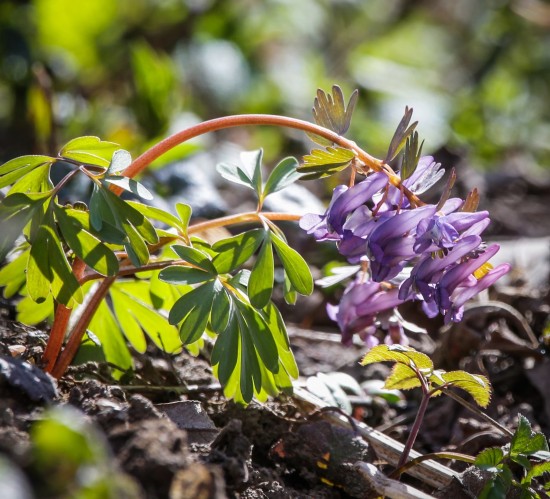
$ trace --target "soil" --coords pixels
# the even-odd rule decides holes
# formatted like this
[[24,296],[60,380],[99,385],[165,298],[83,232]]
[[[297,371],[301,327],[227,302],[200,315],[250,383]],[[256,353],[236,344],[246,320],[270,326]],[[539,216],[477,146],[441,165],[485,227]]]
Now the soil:
[[[384,473],[392,470],[355,431],[332,425],[321,413],[311,414],[292,396],[282,396],[265,404],[253,403],[245,408],[225,400],[206,360],[184,353],[169,357],[151,346],[145,355],[135,355],[136,370],[132,379],[114,382],[106,365],[90,363],[72,367],[58,383],[38,368],[48,334],[13,321],[10,303],[0,304],[0,498],[89,497],[51,488],[47,478],[37,472],[29,431],[51,406],[71,406],[97,429],[109,450],[108,466],[122,477],[119,497],[168,498],[324,498],[377,497],[357,474],[354,464],[360,461],[376,464]],[[409,333],[412,346],[431,355],[438,367],[486,374],[490,378],[494,392],[486,413],[508,429],[514,430],[519,412],[528,418],[534,428],[550,437],[550,356],[543,339],[550,309],[548,269],[549,240],[538,246],[519,238],[534,236],[545,239],[550,230],[536,224],[528,213],[521,214],[521,204],[515,205],[513,218],[506,215],[512,199],[486,193],[503,231],[494,231],[491,237],[506,236],[503,247],[530,265],[518,266],[509,280],[466,310],[464,321],[449,328],[436,321],[427,321],[414,305],[402,311],[406,318],[426,328],[428,333]],[[382,364],[363,368],[357,363],[364,352],[363,346],[342,347],[337,336],[318,332],[328,325],[321,322],[322,296],[317,293],[303,308],[308,315],[292,317],[303,326],[288,328],[304,384],[320,373],[349,373],[363,388],[362,393],[348,396],[354,417],[398,440],[405,441],[420,401],[414,390],[406,393],[398,403],[368,392],[364,383],[383,379],[390,367]],[[432,400],[415,447],[421,453],[449,450],[474,455],[486,447],[504,445],[510,440],[482,419],[450,398],[442,397]],[[434,497],[477,497],[484,477],[469,470],[462,477],[462,483],[438,492],[423,482],[406,476],[404,480]],[[527,210],[542,210],[550,188],[522,177],[520,186]],[[444,463],[461,472],[467,467],[459,462]],[[533,262],[540,263],[543,269],[531,274]]]

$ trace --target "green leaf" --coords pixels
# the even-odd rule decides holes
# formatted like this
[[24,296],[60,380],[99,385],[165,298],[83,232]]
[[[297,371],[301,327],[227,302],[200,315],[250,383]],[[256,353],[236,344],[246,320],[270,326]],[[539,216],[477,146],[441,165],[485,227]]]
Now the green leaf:
[[[332,95],[326,93],[320,89],[317,90],[317,96],[314,101],[313,112],[314,119],[317,124],[333,131],[340,135],[345,134],[350,125],[352,116],[358,97],[358,90],[354,90],[346,107],[342,90],[337,84],[332,87]],[[322,145],[331,145],[330,141],[309,132],[308,135],[313,141]]]
[[189,246],[178,245],[174,245],[170,247],[181,259],[211,274],[216,275],[218,273],[216,268],[210,259],[206,254],[199,250]]
[[[181,350],[182,345],[177,328],[169,324],[167,318],[161,313],[154,309],[149,292],[149,286],[148,282],[137,280],[118,281],[111,289],[116,295],[112,295],[114,306],[119,299],[119,301],[117,317],[122,326],[122,315],[132,315],[142,329],[147,335],[157,346],[157,347],[170,354],[176,353]],[[124,334],[128,337],[127,330],[123,327]]]
[[123,176],[114,176],[105,177],[105,182],[115,185],[127,191],[131,192],[137,196],[143,199],[149,200],[153,199],[153,195],[147,188],[137,181],[131,178]]
[[258,248],[265,236],[266,232],[262,229],[255,229],[218,241],[211,248],[218,253],[213,259],[213,263],[219,274],[231,272],[248,260]]
[[396,363],[393,367],[391,373],[386,379],[384,386],[387,389],[393,389],[406,390],[422,386],[421,385],[421,381],[415,371],[407,365],[400,363]]
[[15,182],[8,192],[7,196],[17,193],[43,193],[49,191],[54,187],[49,177],[51,165],[50,162],[37,167],[32,171],[28,173]]
[[37,167],[43,165],[47,163],[53,163],[56,159],[48,156],[38,155],[28,155],[24,156],[18,157],[8,161],[0,166],[0,176],[2,176],[20,169],[24,169],[29,166]]
[[[196,307],[212,306],[214,291],[214,281],[208,281],[180,297],[174,304],[169,313],[169,323],[174,325],[179,323]],[[208,318],[209,314],[205,314]]]
[[274,262],[272,246],[268,236],[262,246],[252,270],[248,284],[248,295],[253,306],[257,308],[262,308],[266,306],[270,300],[272,295],[274,278]]
[[172,284],[195,284],[210,280],[216,277],[216,275],[199,269],[178,265],[170,266],[160,271],[159,278],[163,281]]
[[430,358],[426,355],[415,350],[415,349],[401,345],[377,345],[369,350],[361,361],[361,365],[365,365],[380,362],[390,361],[391,362],[398,362],[407,366],[414,367],[420,370],[429,371],[433,371],[433,364]]
[[262,184],[261,163],[263,154],[263,150],[259,149],[254,151],[245,151],[240,154],[241,164],[238,165],[223,163],[218,164],[216,168],[222,177],[232,182],[240,184],[250,188],[256,192],[259,198],[262,191]]
[[184,237],[188,237],[188,228],[192,213],[192,209],[190,205],[182,203],[177,203],[175,207],[182,224],[182,233]]
[[287,157],[282,160],[275,166],[267,180],[262,193],[262,199],[265,199],[268,195],[281,190],[295,182],[303,175],[297,171],[299,164],[296,158],[292,157]]
[[114,152],[109,166],[106,173],[108,176],[117,174],[125,170],[132,163],[132,159],[131,155],[127,150],[119,149]]
[[474,465],[482,469],[495,472],[499,471],[497,466],[501,464],[504,459],[504,451],[499,447],[490,447],[492,448],[487,448],[480,452],[477,456]]
[[113,276],[117,274],[119,267],[118,259],[111,249],[110,249],[96,237],[86,230],[78,219],[70,214],[77,210],[68,211],[66,208],[55,206],[55,214],[62,234],[67,245],[73,250],[76,255],[97,272],[105,276]]
[[287,273],[285,271],[283,282],[283,289],[284,299],[287,304],[292,305],[296,304],[297,298],[297,293],[293,287],[290,281]]
[[306,180],[327,177],[344,169],[350,165],[355,156],[353,151],[339,147],[327,147],[325,150],[315,149],[308,155],[303,158],[304,163],[298,167],[297,172],[303,174],[302,178]]
[[228,325],[231,316],[233,312],[233,302],[230,298],[226,290],[223,288],[218,292],[216,294],[212,306],[210,320],[211,329],[218,334],[224,331]]
[[550,461],[534,464],[525,477],[523,478],[522,483],[528,484],[535,478],[542,477],[546,473],[550,473]]
[[537,432],[533,432],[529,420],[524,416],[518,413],[518,427],[514,433],[511,441],[510,454],[512,457],[522,454],[528,456],[537,452],[538,451],[549,451],[548,443],[544,434]]
[[27,291],[31,299],[37,303],[43,303],[50,294],[50,284],[53,280],[53,275],[49,260],[49,248],[48,244],[49,232],[45,226],[40,226],[30,252],[26,270],[27,280]]
[[211,354],[211,363],[213,367],[217,367],[217,376],[221,384],[225,386],[228,382],[232,373],[240,362],[239,355],[239,336],[240,338],[239,324],[235,316],[231,316],[227,326],[225,330],[220,332],[217,338]]
[[413,109],[406,107],[404,115],[397,128],[391,141],[386,157],[385,162],[387,163],[394,159],[406,143],[407,138],[411,135],[419,122],[415,122],[409,126],[410,121],[412,117]]
[[99,340],[107,362],[120,368],[114,372],[115,378],[120,378],[124,371],[131,369],[133,364],[131,356],[125,341],[123,333],[113,313],[107,304],[107,300],[103,300],[99,305],[97,310],[93,316],[88,328]]
[[237,305],[247,326],[247,330],[254,345],[262,361],[268,370],[274,373],[278,372],[278,357],[277,346],[269,327],[262,315],[252,307],[245,303],[237,300]]
[[84,136],[72,140],[66,144],[61,150],[59,154],[61,156],[75,161],[99,166],[107,168],[110,166],[113,155],[116,151],[120,149],[119,145],[114,143],[103,141],[99,138],[94,136]]
[[13,246],[16,240],[23,232],[23,230],[37,211],[42,209],[43,205],[51,196],[51,192],[39,193],[29,193],[25,194],[17,192],[7,196],[0,202],[0,233],[2,236],[0,239],[0,262],[4,259]]
[[[43,162],[36,164],[32,162],[14,170],[4,174],[0,176],[0,188],[10,185],[28,174],[34,170],[38,167],[46,163],[49,165],[54,161],[53,158],[51,158],[40,156],[36,156],[33,158],[46,158],[51,160],[47,162]],[[9,165],[10,161],[3,166]],[[29,159],[29,156],[25,157]],[[24,159],[22,158],[16,158],[19,159]]]
[[277,254],[281,261],[287,275],[292,285],[297,292],[303,295],[308,295],[312,293],[313,289],[313,279],[309,267],[301,255],[296,251],[290,247],[281,239],[277,235],[272,234],[271,238],[275,246]]
[[401,168],[400,175],[401,179],[404,180],[410,177],[416,169],[422,152],[423,142],[419,145],[418,140],[418,134],[416,131],[406,139],[405,151]]
[[487,378],[481,375],[473,375],[464,371],[443,372],[440,376],[433,376],[429,379],[437,385],[440,385],[442,380],[446,383],[451,384],[468,392],[481,407],[487,407],[490,401],[491,395],[491,386]]
[[176,229],[182,234],[186,231],[186,227],[179,218],[159,208],[132,201],[126,201],[130,206],[138,211],[146,217],[156,220]]
[[39,304],[34,301],[30,296],[26,296],[17,303],[16,308],[17,311],[16,320],[24,324],[31,325],[36,325],[48,319],[53,319],[54,311],[54,301],[52,295],[50,294],[45,301]]
[[324,277],[315,281],[315,284],[321,287],[329,287],[339,283],[348,278],[356,274],[360,269],[360,265],[355,265],[353,266],[332,266],[329,270],[330,274],[328,274]]
[[20,291],[25,283],[27,276],[25,271],[29,257],[30,249],[21,252],[12,260],[1,268],[0,269],[0,287],[3,287],[3,296],[6,298],[10,298]]

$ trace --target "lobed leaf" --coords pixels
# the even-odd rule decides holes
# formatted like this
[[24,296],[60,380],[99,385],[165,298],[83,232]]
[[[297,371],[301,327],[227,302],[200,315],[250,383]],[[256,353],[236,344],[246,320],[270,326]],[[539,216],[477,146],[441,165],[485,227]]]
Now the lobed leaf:
[[[337,85],[333,85],[332,90],[332,95],[326,93],[320,89],[317,90],[317,95],[314,101],[313,112],[314,121],[321,126],[329,129],[340,135],[345,134],[349,128],[351,121],[353,112],[358,99],[358,90],[354,90],[346,106],[342,89]],[[313,141],[322,145],[331,145],[330,141],[314,134],[307,133]]]
[[393,160],[401,150],[405,144],[408,138],[414,131],[418,123],[417,121],[409,125],[413,112],[413,108],[406,107],[404,115],[394,133],[387,152],[385,162],[387,163]]
[[27,277],[25,271],[29,257],[30,249],[26,249],[21,252],[12,260],[1,268],[0,269],[0,287],[3,287],[3,296],[6,298],[10,298],[20,291],[25,284]]
[[348,149],[337,147],[327,147],[325,150],[315,149],[308,155],[303,158],[304,163],[297,168],[297,172],[303,174],[302,178],[306,180],[327,177],[344,169],[350,165],[355,156],[354,152]]
[[0,166],[0,189],[14,183],[18,180],[24,177],[40,166],[46,165],[49,167],[56,159],[46,156],[25,156],[16,158]]
[[487,448],[480,452],[477,456],[474,464],[479,468],[491,471],[496,471],[496,467],[501,464],[504,459],[504,451],[499,447],[490,447],[492,448]]
[[537,452],[538,451],[549,451],[548,443],[543,433],[532,431],[531,425],[526,417],[518,413],[518,426],[512,438],[510,448],[510,455],[513,457],[522,454],[528,456]]
[[407,390],[421,386],[421,382],[415,370],[407,365],[400,363],[396,363],[393,367],[390,375],[386,378],[384,386],[387,389]]
[[156,220],[176,229],[177,229],[180,234],[184,234],[186,232],[187,224],[183,222],[179,218],[168,212],[159,208],[134,201],[126,201],[130,206],[138,211],[147,218]]
[[377,345],[369,350],[361,361],[362,365],[372,364],[372,363],[389,361],[392,362],[398,362],[407,366],[414,367],[420,370],[431,371],[433,370],[433,363],[428,356],[415,350],[415,349],[401,345]]
[[460,370],[458,371],[443,372],[439,377],[433,376],[429,379],[437,385],[441,384],[439,380],[440,379],[447,383],[462,389],[469,393],[473,397],[477,404],[483,407],[487,407],[490,401],[491,395],[491,386],[487,378],[481,375],[474,375]]
[[110,166],[115,151],[120,150],[120,145],[111,142],[103,141],[98,137],[92,136],[83,136],[72,140],[65,144],[59,153],[60,156],[69,159],[79,162],[95,165],[107,168]]
[[114,151],[112,156],[111,161],[106,173],[108,175],[115,175],[125,170],[132,163],[132,159],[131,155],[128,151],[121,149]]

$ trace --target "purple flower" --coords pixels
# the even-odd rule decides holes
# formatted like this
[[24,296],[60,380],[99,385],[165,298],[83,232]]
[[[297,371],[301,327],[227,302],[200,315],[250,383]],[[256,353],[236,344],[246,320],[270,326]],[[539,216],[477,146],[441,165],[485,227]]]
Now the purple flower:
[[327,305],[327,310],[329,317],[337,322],[342,333],[342,342],[345,344],[351,344],[353,334],[370,333],[374,332],[374,328],[372,328],[379,313],[393,308],[404,302],[398,298],[398,289],[387,290],[379,283],[370,281],[362,282],[363,276],[360,274],[358,278],[347,287],[338,306],[331,305]]
[[382,173],[375,173],[350,188],[343,185],[338,186],[334,189],[332,198],[327,210],[324,215],[308,214],[301,218],[300,223],[300,227],[313,235],[318,241],[329,240],[333,240],[337,241],[341,240],[344,234],[344,225],[348,217],[356,210],[371,200],[375,193],[379,191],[387,185],[388,181],[387,176]]
[[417,226],[422,219],[432,216],[437,208],[433,205],[427,205],[411,210],[405,210],[387,219],[370,233],[367,241],[368,255],[371,262],[372,275],[373,279],[378,282],[395,277],[403,268],[406,261],[416,256],[413,248],[414,244],[414,234]]
[[414,249],[416,253],[422,253],[430,251],[435,251],[439,249],[451,249],[461,235],[480,235],[489,223],[489,215],[487,211],[475,212],[436,213],[432,218],[421,220],[417,228]]
[[463,307],[467,300],[490,286],[497,280],[509,271],[511,267],[509,264],[502,264],[494,268],[490,268],[483,276],[478,279],[474,273],[483,267],[490,258],[495,255],[499,249],[499,245],[493,244],[485,249],[483,252],[458,264],[446,272],[441,279],[437,287],[437,300],[439,307],[441,313],[445,315],[445,321],[448,322],[452,321],[457,322],[461,320],[463,312]]

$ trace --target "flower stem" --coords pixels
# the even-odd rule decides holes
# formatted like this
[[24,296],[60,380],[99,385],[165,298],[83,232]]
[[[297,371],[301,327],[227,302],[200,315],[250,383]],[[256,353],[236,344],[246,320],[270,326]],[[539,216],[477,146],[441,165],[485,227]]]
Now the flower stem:
[[[203,122],[176,133],[168,137],[149,149],[133,161],[133,163],[124,170],[123,175],[133,178],[142,171],[153,161],[169,150],[186,141],[206,133],[239,126],[264,125],[278,126],[301,130],[305,132],[320,136],[344,148],[352,150],[360,161],[373,171],[386,173],[391,184],[402,189],[412,204],[419,205],[424,203],[413,193],[402,186],[400,177],[393,172],[382,160],[373,157],[362,149],[354,142],[341,136],[330,130],[315,124],[306,121],[279,115],[251,114],[242,114],[217,118]],[[120,188],[113,186],[113,191],[119,194]]]
[[[61,350],[66,330],[71,314],[72,310],[59,302],[55,311],[55,315],[50,335],[43,354],[43,361],[45,364],[44,370],[51,373],[58,358]],[[72,272],[78,280],[83,277],[86,266],[83,260],[76,258],[72,265]]]
[[247,212],[241,214],[231,215],[201,222],[192,225],[188,228],[189,233],[196,233],[219,227],[257,221],[261,221],[262,218],[274,221],[296,221],[300,219],[302,215],[295,214],[272,212]]
[[423,396],[414,422],[404,448],[397,465],[397,469],[401,468],[406,462],[418,435],[422,423],[427,409],[430,398],[429,390],[426,382],[423,376],[418,372],[418,376],[422,384],[422,388]]

